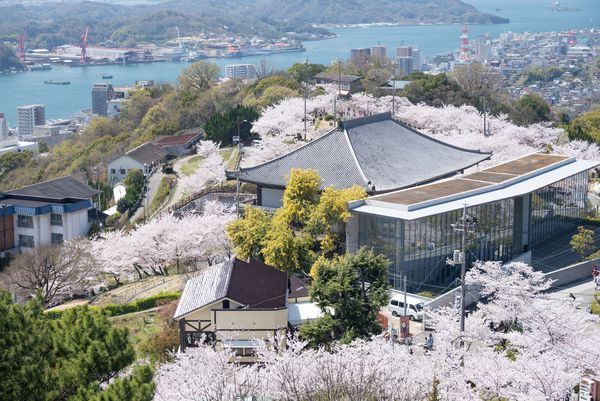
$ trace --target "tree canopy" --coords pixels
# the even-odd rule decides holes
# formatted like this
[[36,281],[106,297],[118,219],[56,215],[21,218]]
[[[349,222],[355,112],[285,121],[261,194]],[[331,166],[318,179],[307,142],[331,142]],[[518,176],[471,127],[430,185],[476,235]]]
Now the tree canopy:
[[219,78],[219,67],[214,63],[202,61],[198,61],[189,66],[182,72],[178,78],[179,85],[185,90],[196,91],[204,91],[210,88]]
[[241,105],[238,105],[222,113],[216,113],[207,121],[204,127],[208,139],[220,144],[223,146],[231,144],[233,136],[237,136],[239,126],[239,134],[242,142],[251,136],[252,123],[258,119],[259,114],[255,108]]
[[355,253],[337,257],[331,260],[320,258],[315,265],[314,281],[310,288],[311,299],[317,303],[324,316],[314,321],[309,322],[302,326],[300,330],[301,337],[308,339],[316,346],[329,343],[334,340],[349,342],[357,338],[367,338],[382,331],[377,319],[378,310],[388,302],[390,285],[388,275],[389,260],[384,255],[375,255],[372,250],[362,248]]
[[[27,401],[55,401],[116,400],[130,399],[138,401],[151,401],[154,386],[150,369],[143,365],[134,369],[133,376],[111,381],[134,361],[134,351],[128,340],[127,329],[112,327],[108,319],[101,311],[82,307],[69,309],[54,320],[43,312],[41,303],[35,300],[22,304],[13,304],[9,293],[0,290],[0,347],[3,351],[0,355],[0,393],[3,399]],[[125,394],[137,394],[133,397],[118,398]]]

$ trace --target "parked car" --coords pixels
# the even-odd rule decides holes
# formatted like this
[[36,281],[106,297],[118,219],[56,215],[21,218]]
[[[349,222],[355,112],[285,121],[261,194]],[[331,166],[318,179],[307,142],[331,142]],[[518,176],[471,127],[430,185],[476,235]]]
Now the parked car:
[[262,140],[252,140],[251,145],[251,147],[262,149],[263,148],[263,144]]
[[[423,316],[423,312],[424,302],[420,300],[416,300],[407,298],[406,307],[406,314],[410,320],[422,320]],[[394,295],[390,300],[388,308],[393,317],[404,316],[405,310],[404,297],[401,295]]]

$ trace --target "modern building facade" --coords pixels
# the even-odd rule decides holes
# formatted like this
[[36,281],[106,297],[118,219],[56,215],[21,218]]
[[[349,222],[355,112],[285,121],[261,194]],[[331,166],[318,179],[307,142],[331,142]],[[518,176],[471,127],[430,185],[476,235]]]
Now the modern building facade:
[[[419,185],[452,176],[489,158],[491,154],[460,148],[444,143],[419,132],[393,119],[389,112],[347,121],[339,127],[305,145],[271,161],[255,166],[241,169],[239,175],[240,181],[257,184],[258,204],[267,207],[280,208],[287,178],[292,168],[313,169],[317,171],[322,179],[322,188],[333,185],[337,188],[348,188],[356,185],[365,188],[368,194],[379,194]],[[233,179],[237,176],[235,172],[230,171],[226,174]]]
[[395,288],[400,289],[406,276],[410,292],[428,291],[453,286],[461,268],[447,263],[461,247],[462,234],[452,227],[462,219],[464,204],[468,215],[475,222],[473,231],[466,236],[466,263],[478,260],[508,261],[517,257],[526,258],[549,241],[563,235],[570,235],[585,217],[589,170],[595,168],[600,162],[579,160],[564,156],[544,154],[531,154],[481,171],[430,184],[376,196],[349,204],[353,215],[346,227],[347,251],[351,252],[362,246],[367,246],[391,259],[390,280]]
[[19,135],[33,135],[34,131],[34,126],[39,125],[43,125],[46,123],[45,112],[45,106],[41,105],[28,105],[17,107],[17,127]]
[[1,193],[0,198],[0,257],[6,257],[12,254],[26,251],[40,245],[54,244],[59,245],[66,241],[87,235],[90,228],[90,211],[94,208],[93,198],[98,192],[76,178],[71,176],[67,176]]
[[247,79],[252,80],[257,78],[257,74],[255,66],[252,64],[228,64],[225,68],[225,77],[230,78]]
[[8,123],[6,118],[4,114],[0,112],[0,140],[6,139],[7,138],[9,134]]
[[114,90],[112,84],[108,83],[98,83],[93,85],[92,90],[92,113],[96,115],[103,116],[108,116],[108,102],[113,98]]
[[422,66],[422,58],[420,50],[418,47],[411,45],[407,46],[401,46],[396,48],[396,61],[398,64],[400,71],[405,75],[410,75],[414,71],[420,71]]

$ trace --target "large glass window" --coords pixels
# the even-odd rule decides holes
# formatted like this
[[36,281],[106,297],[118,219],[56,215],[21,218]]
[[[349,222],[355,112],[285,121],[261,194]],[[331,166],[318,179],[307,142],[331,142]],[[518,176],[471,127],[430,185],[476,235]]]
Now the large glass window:
[[33,217],[31,216],[22,215],[18,215],[17,221],[18,227],[29,228],[33,228]]
[[[401,289],[406,275],[407,286],[410,292],[431,291],[437,292],[454,286],[460,267],[448,265],[446,260],[452,257],[454,250],[461,250],[461,233],[455,231],[452,227],[462,216],[463,210],[456,210],[415,220],[400,220],[371,215],[359,215],[359,246],[367,246],[389,258],[392,262],[390,269],[390,280],[395,288]],[[467,208],[467,214],[477,219],[477,231],[466,236],[467,261],[482,260],[498,260],[507,261],[513,257],[514,200],[510,199]]]
[[531,195],[531,238],[530,243],[533,248],[541,246],[549,240],[555,239],[574,230],[586,215],[586,208],[588,177],[587,171],[570,177],[535,191]]

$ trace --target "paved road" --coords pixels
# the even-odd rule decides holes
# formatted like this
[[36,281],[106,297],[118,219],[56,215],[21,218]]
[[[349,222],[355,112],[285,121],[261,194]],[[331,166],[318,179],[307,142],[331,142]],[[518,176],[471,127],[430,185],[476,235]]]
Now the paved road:
[[197,156],[196,154],[193,154],[179,159],[174,163],[173,168],[174,172],[177,176],[177,180],[176,180],[174,189],[172,190],[170,195],[169,200],[165,206],[164,209],[168,208],[180,200],[183,194],[183,189],[181,185],[179,185],[179,180],[185,175],[181,171],[181,167],[191,158]]
[[575,301],[579,303],[583,306],[588,306],[592,301],[596,292],[595,290],[595,286],[590,275],[589,279],[587,279],[553,289],[549,296],[555,299],[570,299],[569,293],[571,293],[576,297]]
[[150,178],[148,183],[148,187],[147,198],[138,209],[130,221],[136,221],[136,220],[144,217],[144,205],[146,205],[148,209],[145,216],[150,217],[150,207],[155,196],[159,188],[162,178],[165,176],[159,168]]

